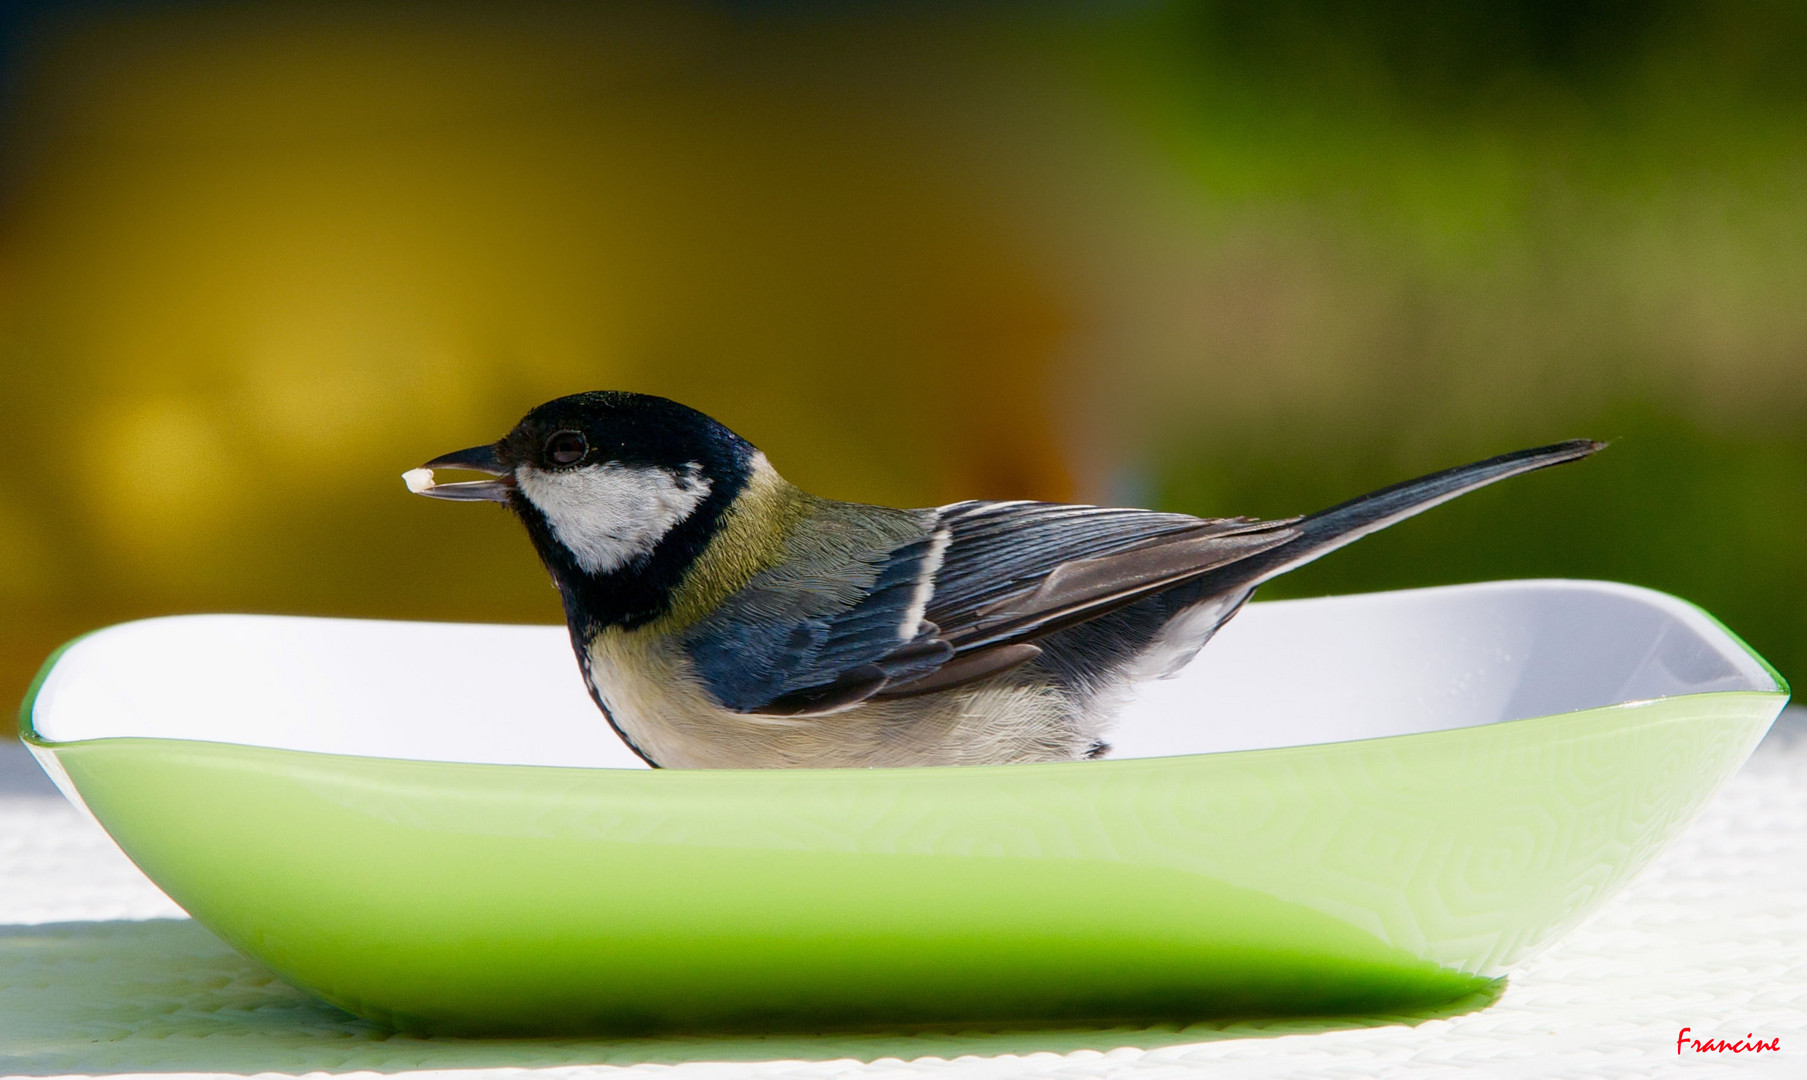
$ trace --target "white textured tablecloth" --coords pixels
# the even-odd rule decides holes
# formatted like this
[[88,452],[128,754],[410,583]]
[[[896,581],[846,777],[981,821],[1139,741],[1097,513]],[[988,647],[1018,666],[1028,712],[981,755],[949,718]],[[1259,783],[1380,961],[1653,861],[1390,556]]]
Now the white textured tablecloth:
[[[1752,759],[1668,853],[1588,923],[1513,974],[1502,996],[1430,1015],[1051,1032],[586,1041],[473,1041],[393,1036],[305,998],[195,926],[132,866],[100,830],[61,800],[17,747],[0,752],[0,1075],[401,1073],[422,1070],[725,1077],[1210,1077],[1714,1076],[1807,1077],[1807,710],[1791,709]],[[1694,1037],[1781,1039],[1777,1053],[1677,1054],[1677,1034],[1686,1026]]]

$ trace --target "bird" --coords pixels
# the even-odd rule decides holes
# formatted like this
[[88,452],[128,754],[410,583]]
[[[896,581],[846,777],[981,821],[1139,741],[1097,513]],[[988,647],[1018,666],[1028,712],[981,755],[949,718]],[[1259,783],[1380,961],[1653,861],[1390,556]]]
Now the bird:
[[[1136,683],[1177,674],[1266,581],[1377,530],[1498,480],[1591,455],[1605,445],[1585,438],[1509,453],[1392,485],[1313,514],[1268,520],[1031,501],[964,501],[928,509],[898,509],[818,497],[786,481],[755,446],[701,411],[658,396],[595,390],[542,403],[498,441],[439,456],[402,475],[410,491],[437,499],[501,502],[519,519],[559,593],[581,676],[608,724],[647,765],[668,768],[854,768],[1066,762],[1106,757],[1110,725]],[[438,470],[476,471],[487,479],[438,483]]]

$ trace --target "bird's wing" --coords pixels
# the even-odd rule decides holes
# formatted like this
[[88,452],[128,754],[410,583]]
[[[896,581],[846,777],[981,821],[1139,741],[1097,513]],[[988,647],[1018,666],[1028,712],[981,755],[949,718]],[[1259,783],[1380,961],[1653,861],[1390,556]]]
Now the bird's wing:
[[907,679],[892,679],[880,695],[902,696],[938,690],[984,677],[1040,655],[1035,638],[1112,611],[1246,557],[1277,547],[1298,536],[1292,520],[1264,521],[1247,518],[1208,519],[1142,510],[1027,502],[965,502],[942,508],[937,523],[951,536],[924,613],[955,653],[936,669]]
[[794,535],[787,559],[755,576],[683,635],[683,643],[704,686],[722,707],[738,712],[788,716],[830,713],[860,703],[894,680],[913,678],[939,667],[954,651],[922,617],[923,603],[945,544],[945,533],[936,531],[933,511],[902,512],[860,508],[864,513],[817,516]]
[[799,559],[759,575],[686,635],[686,644],[705,685],[723,706],[739,712],[791,716],[834,712],[874,697],[921,693],[983,678],[1039,655],[1033,637],[1090,618],[1293,537],[1286,524],[1237,519],[1207,520],[1180,514],[1028,502],[966,502],[923,513],[917,535],[880,551],[841,546],[832,558]]

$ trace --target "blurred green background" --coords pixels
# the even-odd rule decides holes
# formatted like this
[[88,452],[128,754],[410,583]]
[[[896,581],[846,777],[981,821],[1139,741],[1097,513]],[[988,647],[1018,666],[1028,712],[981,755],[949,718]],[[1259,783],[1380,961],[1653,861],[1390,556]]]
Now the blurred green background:
[[438,453],[494,438],[542,399],[601,386],[667,394],[711,412],[760,445],[792,480],[833,496],[917,506],[977,495],[1124,502],[1213,514],[1305,512],[1421,471],[1570,436],[1613,439],[1597,459],[1488,490],[1371,539],[1263,590],[1276,597],[1531,575],[1600,576],[1651,585],[1703,604],[1791,675],[1807,658],[1807,8],[1791,3],[1500,2],[1480,4],[1236,3],[464,5],[113,3],[0,5],[0,695],[12,701],[57,642],[108,622],[173,611],[238,610],[440,619],[556,621],[556,596],[505,513],[408,497],[398,473]]

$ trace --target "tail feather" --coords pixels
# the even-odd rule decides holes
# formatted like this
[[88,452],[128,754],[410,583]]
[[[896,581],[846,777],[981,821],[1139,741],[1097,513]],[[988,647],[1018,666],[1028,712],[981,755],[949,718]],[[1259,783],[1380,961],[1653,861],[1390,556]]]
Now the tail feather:
[[1215,591],[1256,586],[1366,536],[1433,507],[1503,479],[1589,456],[1607,445],[1599,441],[1580,439],[1514,452],[1395,484],[1305,517],[1294,525],[1300,534],[1291,541],[1205,575]]

